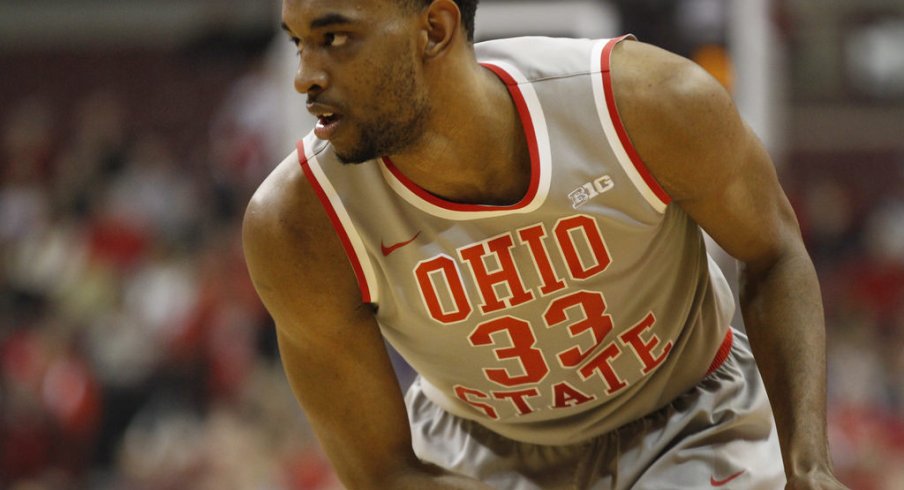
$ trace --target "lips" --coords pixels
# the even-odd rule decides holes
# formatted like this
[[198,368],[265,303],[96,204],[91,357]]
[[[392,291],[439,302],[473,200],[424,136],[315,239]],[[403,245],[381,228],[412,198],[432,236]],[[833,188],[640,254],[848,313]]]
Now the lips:
[[340,124],[341,117],[334,114],[325,114],[318,117],[317,122],[314,129],[315,135],[318,138],[322,140],[329,140],[336,131]]
[[310,102],[307,106],[308,111],[317,118],[314,130],[315,135],[318,139],[325,140],[329,140],[335,133],[340,125],[342,117],[335,109],[329,106]]

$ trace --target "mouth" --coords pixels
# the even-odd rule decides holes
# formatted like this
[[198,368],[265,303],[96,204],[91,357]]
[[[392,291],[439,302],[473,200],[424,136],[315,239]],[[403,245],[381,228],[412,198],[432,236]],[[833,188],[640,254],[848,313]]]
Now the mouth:
[[314,130],[317,137],[322,140],[329,140],[336,131],[340,123],[341,117],[335,114],[329,113],[318,116]]
[[332,113],[317,114],[317,125],[322,126],[327,126],[335,123],[339,121],[340,117],[338,114]]
[[317,121],[314,129],[315,135],[318,139],[325,140],[331,139],[339,126],[342,116],[331,108],[326,106],[321,106],[318,104],[309,104],[308,107],[309,112],[316,117]]

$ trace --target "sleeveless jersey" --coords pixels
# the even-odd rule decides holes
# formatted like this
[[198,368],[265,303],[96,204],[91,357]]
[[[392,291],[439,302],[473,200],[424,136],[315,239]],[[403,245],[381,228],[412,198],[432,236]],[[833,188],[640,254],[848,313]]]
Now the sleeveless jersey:
[[577,442],[609,431],[662,407],[696,384],[728,353],[733,302],[726,280],[706,252],[701,231],[655,182],[632,146],[615,108],[609,73],[610,52],[619,39],[593,41],[533,37],[486,42],[475,45],[480,63],[504,81],[518,110],[531,152],[531,181],[524,199],[512,205],[477,205],[449,202],[430,194],[411,181],[386,157],[354,166],[339,163],[330,144],[308,134],[294,154],[329,215],[348,254],[366,303],[372,303],[383,335],[419,374],[427,397],[456,416],[471,419],[507,437],[524,442],[557,445]]

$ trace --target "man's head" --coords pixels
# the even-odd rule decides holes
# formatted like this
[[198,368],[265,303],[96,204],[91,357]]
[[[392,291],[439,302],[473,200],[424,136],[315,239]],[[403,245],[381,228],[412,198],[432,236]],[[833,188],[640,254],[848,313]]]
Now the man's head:
[[473,14],[478,0],[283,0],[283,26],[298,48],[299,66],[295,79],[296,90],[307,95],[308,110],[319,119],[314,132],[319,138],[330,140],[339,158],[351,164],[412,149],[424,136],[435,104],[433,87],[451,83],[446,75],[456,67],[465,52],[472,52],[469,47],[472,36]]

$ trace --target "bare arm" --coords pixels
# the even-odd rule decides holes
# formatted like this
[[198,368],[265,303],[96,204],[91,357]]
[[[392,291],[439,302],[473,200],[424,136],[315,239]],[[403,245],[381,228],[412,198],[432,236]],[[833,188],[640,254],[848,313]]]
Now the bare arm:
[[806,488],[844,488],[833,478],[826,437],[825,338],[823,313],[818,281],[812,264],[803,244],[795,215],[779,184],[769,155],[751,130],[741,121],[729,95],[707,73],[689,61],[646,44],[631,42],[619,44],[614,53],[614,87],[619,110],[640,154],[663,188],[716,242],[742,263],[742,307],[749,338],[765,383],[777,424],[789,489]]
[[297,162],[285,161],[261,187],[247,209],[243,229],[245,255],[255,287],[276,323],[282,361],[293,390],[311,422],[319,439],[345,485],[353,489],[489,489],[480,482],[453,475],[419,461],[412,452],[409,425],[402,396],[371,310],[361,303],[356,281],[344,252],[323,210],[303,176]]

